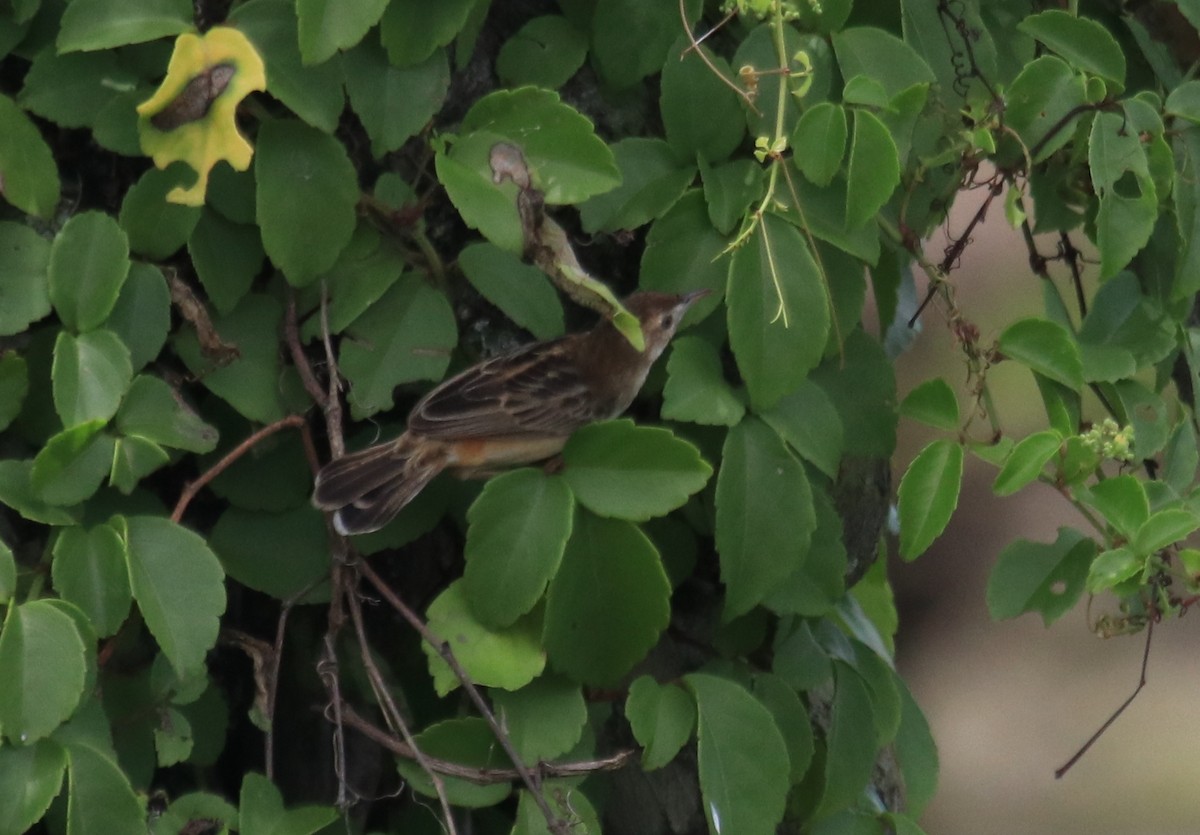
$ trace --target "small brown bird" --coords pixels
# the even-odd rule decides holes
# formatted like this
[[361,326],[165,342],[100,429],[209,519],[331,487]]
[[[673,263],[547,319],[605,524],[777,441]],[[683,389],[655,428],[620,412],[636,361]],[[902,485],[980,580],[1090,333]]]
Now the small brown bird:
[[700,290],[680,295],[641,291],[625,299],[625,307],[639,319],[646,345],[639,353],[607,319],[588,331],[528,345],[482,362],[443,382],[417,403],[408,417],[407,430],[399,437],[331,461],[318,472],[312,501],[318,508],[335,511],[335,528],[344,535],[376,531],[392,519],[441,471],[448,468],[462,475],[482,474],[548,459],[561,451],[569,436],[585,424],[618,416],[627,409],[644,382],[650,368],[671,339],[689,306],[710,291]]

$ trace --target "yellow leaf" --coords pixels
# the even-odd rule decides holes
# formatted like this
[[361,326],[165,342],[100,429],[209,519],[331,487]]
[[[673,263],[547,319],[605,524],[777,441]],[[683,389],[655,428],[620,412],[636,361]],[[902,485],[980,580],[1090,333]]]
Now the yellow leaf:
[[165,79],[153,96],[138,106],[141,147],[161,170],[177,160],[183,160],[197,172],[197,181],[188,188],[177,187],[167,194],[168,201],[194,206],[203,205],[209,172],[223,158],[236,170],[247,170],[254,153],[249,143],[237,130],[235,115],[237,104],[251,92],[265,90],[266,81],[263,61],[248,39],[238,30],[227,27],[215,27],[202,36],[186,32],[177,38]]

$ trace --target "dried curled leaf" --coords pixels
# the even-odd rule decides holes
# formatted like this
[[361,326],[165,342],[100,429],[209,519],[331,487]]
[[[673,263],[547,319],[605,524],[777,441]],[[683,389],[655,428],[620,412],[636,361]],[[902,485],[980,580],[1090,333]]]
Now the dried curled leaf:
[[227,27],[215,27],[202,36],[185,32],[177,38],[166,77],[154,96],[138,106],[140,138],[143,150],[152,157],[157,168],[165,168],[176,160],[186,161],[197,173],[197,181],[189,188],[174,188],[167,196],[168,201],[194,206],[203,205],[209,172],[218,161],[224,159],[236,170],[248,169],[253,153],[251,146],[237,129],[235,115],[237,105],[248,93],[266,88],[264,63],[249,41],[240,31]]
[[639,321],[621,305],[607,285],[587,273],[578,260],[563,229],[544,213],[543,193],[533,187],[527,164],[520,148],[510,142],[497,142],[490,150],[489,159],[493,182],[498,185],[509,179],[518,186],[517,206],[521,224],[526,256],[553,280],[556,286],[576,303],[594,310],[608,318],[636,349],[642,350],[645,344]]

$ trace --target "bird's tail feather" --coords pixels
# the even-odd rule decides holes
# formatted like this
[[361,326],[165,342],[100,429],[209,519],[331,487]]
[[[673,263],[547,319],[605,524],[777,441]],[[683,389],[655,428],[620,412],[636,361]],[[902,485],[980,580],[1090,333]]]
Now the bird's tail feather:
[[312,501],[318,508],[336,511],[334,518],[335,528],[344,535],[366,533],[380,529],[401,511],[445,466],[445,453],[440,450],[421,447],[405,435],[395,441],[370,447],[331,461],[318,473]]

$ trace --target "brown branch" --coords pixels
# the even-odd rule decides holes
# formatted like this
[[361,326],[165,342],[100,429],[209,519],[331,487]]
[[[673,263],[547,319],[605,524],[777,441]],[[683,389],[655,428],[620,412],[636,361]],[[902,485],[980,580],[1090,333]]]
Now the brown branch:
[[243,441],[195,480],[186,484],[171,516],[171,521],[178,523],[187,507],[198,492],[257,444],[265,438],[285,428],[301,428],[305,426],[305,418],[299,415],[290,415],[282,419],[259,429]]
[[471,678],[454,655],[447,641],[442,640],[431,631],[428,626],[373,570],[366,561],[360,561],[356,566],[360,574],[368,580],[379,593],[442,658],[453,671],[476,708],[487,723],[544,816],[552,833],[566,835],[569,830],[568,824],[556,817],[540,791],[540,780],[524,763]]
[[695,38],[687,21],[685,0],[679,0],[679,6],[680,16],[684,31],[690,43],[683,51],[680,56],[680,60],[684,59],[690,51],[694,51],[716,77],[742,99],[747,106],[757,115],[761,115],[751,95],[729,79],[725,77],[701,48],[701,42],[706,39],[723,26],[734,17],[735,12],[730,12],[725,18],[699,39]]
[[326,395],[312,370],[300,341],[297,316],[295,292],[289,291],[284,323],[284,336],[294,365],[307,392],[318,405],[324,406],[326,401]]
[[[578,777],[602,771],[614,771],[623,767],[638,754],[634,749],[624,749],[610,756],[588,760],[560,763],[538,763],[537,770],[541,778],[561,778]],[[479,785],[486,785],[512,781],[521,778],[516,768],[486,768],[472,767],[426,755],[425,758],[432,768],[442,775],[466,780]],[[414,751],[407,743],[362,717],[349,704],[344,704],[340,711],[346,725],[353,728],[399,757],[414,759]]]

